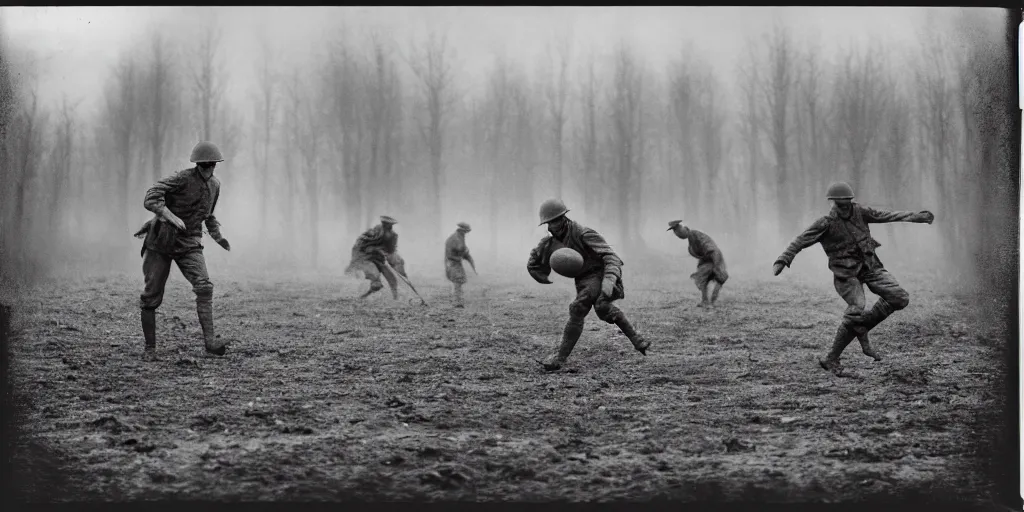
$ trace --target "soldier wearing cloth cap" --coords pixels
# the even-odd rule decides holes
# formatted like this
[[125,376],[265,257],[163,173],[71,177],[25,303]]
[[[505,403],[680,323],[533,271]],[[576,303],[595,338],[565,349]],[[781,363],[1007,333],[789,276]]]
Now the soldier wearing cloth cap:
[[[867,333],[894,312],[909,305],[909,295],[883,266],[875,251],[881,245],[871,237],[868,224],[896,222],[932,223],[935,217],[931,212],[885,211],[863,206],[853,201],[854,194],[851,186],[843,182],[831,184],[826,197],[834,203],[830,212],[816,221],[792,242],[774,264],[773,271],[777,277],[785,267],[790,266],[797,253],[817,243],[821,244],[829,259],[828,265],[834,276],[834,285],[837,292],[849,305],[835,336],[833,346],[826,359],[818,361],[822,367],[838,375],[841,371],[840,357],[844,349],[856,336],[859,340],[864,354],[876,360],[882,360],[869,344]],[[864,285],[880,298],[869,311],[865,311]]]
[[173,261],[192,286],[196,297],[196,306],[207,353],[220,356],[226,352],[226,343],[219,340],[214,333],[212,302],[213,286],[209,278],[203,253],[202,228],[204,222],[211,237],[226,250],[230,250],[230,245],[220,232],[220,224],[213,215],[220,193],[220,182],[213,174],[217,162],[224,161],[220,151],[213,143],[199,142],[192,151],[190,161],[198,165],[180,171],[157,182],[145,195],[144,207],[155,214],[134,236],[144,239],[142,251],[145,287],[140,299],[142,325],[145,341],[144,359],[156,360],[155,311],[161,305],[165,286]]
[[348,273],[363,272],[366,279],[370,281],[370,289],[359,298],[365,298],[383,288],[380,278],[382,274],[388,282],[394,299],[398,299],[398,281],[388,265],[403,276],[407,277],[404,266],[404,261],[397,252],[398,234],[392,229],[397,222],[394,218],[387,216],[380,216],[381,223],[371,228],[358,237],[351,250],[351,261],[344,271]]
[[465,235],[472,230],[466,222],[459,222],[457,226],[457,230],[445,240],[445,270],[446,278],[454,284],[455,307],[464,308],[462,290],[462,285],[466,283],[466,274],[461,260],[467,260],[476,273],[475,265],[465,241]]
[[[728,279],[728,275],[722,252],[708,235],[700,231],[681,225],[681,220],[669,221],[669,228],[679,239],[689,240],[688,251],[691,256],[698,259],[697,271],[690,275],[703,296],[697,307],[713,308],[722,287]],[[709,297],[709,290],[717,283]]]
[[575,279],[577,297],[569,306],[570,317],[565,327],[559,348],[542,363],[546,370],[557,370],[565,363],[582,333],[585,319],[592,307],[600,320],[616,325],[631,342],[636,350],[645,355],[650,342],[636,332],[624,314],[613,302],[624,297],[624,292],[621,267],[623,262],[600,234],[569,219],[565,214],[569,211],[561,200],[549,199],[540,206],[540,225],[546,224],[550,236],[545,237],[531,252],[527,265],[527,270],[532,278],[542,284],[552,284],[548,277],[551,271],[550,262],[551,253],[566,246],[583,256],[583,269]]

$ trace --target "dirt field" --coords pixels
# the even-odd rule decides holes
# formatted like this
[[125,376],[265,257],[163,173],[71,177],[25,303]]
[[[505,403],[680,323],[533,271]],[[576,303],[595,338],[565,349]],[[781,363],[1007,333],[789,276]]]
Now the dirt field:
[[224,359],[204,358],[192,291],[175,269],[158,316],[159,362],[143,363],[137,303],[142,277],[133,275],[45,284],[23,301],[14,321],[11,368],[20,395],[30,401],[21,428],[30,456],[22,481],[60,467],[63,477],[24,491],[35,499],[293,499],[595,500],[632,499],[837,501],[925,494],[974,500],[991,491],[976,464],[991,457],[979,443],[991,435],[981,429],[1004,405],[994,381],[1002,363],[995,354],[1004,337],[973,317],[967,300],[933,291],[924,279],[898,275],[911,294],[911,304],[871,333],[882,363],[862,355],[856,340],[843,356],[847,377],[838,378],[820,369],[815,360],[827,352],[844,304],[832,291],[796,281],[734,278],[724,289],[717,311],[697,309],[698,295],[682,268],[669,280],[626,276],[626,299],[618,303],[654,345],[643,358],[615,328],[589,315],[584,333],[565,370],[546,374],[537,363],[557,344],[573,293],[570,281],[560,278],[551,286],[534,285],[527,276],[470,278],[465,310],[452,308],[447,283],[439,279],[413,281],[431,306],[421,307],[407,288],[397,302],[386,291],[362,303],[355,299],[367,282],[339,276],[229,276],[213,268],[218,332],[235,340]]

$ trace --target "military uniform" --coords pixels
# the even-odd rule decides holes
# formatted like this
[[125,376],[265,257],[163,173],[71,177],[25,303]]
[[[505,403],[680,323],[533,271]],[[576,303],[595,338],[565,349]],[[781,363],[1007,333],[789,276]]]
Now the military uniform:
[[622,271],[623,262],[599,233],[564,217],[568,210],[560,200],[550,200],[541,205],[541,225],[554,222],[559,225],[552,234],[543,238],[531,252],[527,264],[528,273],[536,281],[543,284],[550,284],[550,257],[553,252],[563,247],[571,248],[582,255],[584,262],[583,269],[575,279],[577,295],[568,308],[570,316],[565,326],[561,343],[557,351],[549,356],[543,363],[546,369],[553,370],[560,368],[566,361],[582,333],[585,318],[592,308],[600,320],[616,325],[628,338],[636,349],[645,355],[650,343],[635,331],[624,313],[613,302],[624,298]]
[[462,285],[467,281],[466,273],[462,264],[463,259],[467,261],[475,268],[475,264],[465,242],[465,234],[472,230],[467,223],[459,223],[456,231],[445,240],[445,274],[447,279],[454,284],[455,303],[456,307],[463,307]]
[[[209,278],[202,246],[202,227],[204,223],[211,237],[226,249],[231,247],[220,233],[220,224],[214,215],[220,192],[220,182],[213,174],[213,167],[206,172],[198,165],[181,171],[159,181],[147,191],[143,206],[156,215],[146,222],[134,236],[144,239],[142,250],[145,287],[140,299],[147,355],[153,357],[155,349],[155,310],[161,305],[172,262],[176,263],[183,275],[190,283],[196,296],[197,313],[203,331],[206,351],[222,356],[226,345],[216,340],[214,332],[212,307],[213,285]],[[192,161],[199,163],[223,161],[216,147],[208,143],[199,143],[193,150]],[[186,228],[183,232],[165,218],[165,209],[182,220]]]
[[353,246],[351,252],[351,260],[345,271],[347,273],[363,272],[366,279],[370,281],[370,289],[360,297],[364,298],[382,289],[381,276],[383,275],[391,288],[394,300],[398,298],[398,283],[397,278],[388,267],[387,264],[403,276],[407,277],[404,266],[404,261],[397,251],[398,235],[391,227],[398,222],[389,216],[381,216],[381,224],[377,225],[360,235]]
[[[688,240],[688,251],[691,256],[698,259],[697,271],[690,275],[702,295],[701,307],[713,306],[717,299],[722,286],[728,279],[728,274],[722,252],[711,238],[706,233],[680,225],[681,221],[676,220],[669,223],[669,228],[678,238]],[[718,284],[709,298],[709,285],[713,282]]]
[[[868,224],[898,222],[931,223],[935,217],[929,212],[885,211],[863,206],[850,201],[853,197],[852,189],[843,182],[830,186],[829,199],[848,200],[849,210],[845,215],[837,203],[830,212],[816,221],[793,241],[776,261],[776,273],[781,272],[780,264],[788,268],[799,252],[817,243],[821,244],[828,258],[828,266],[834,276],[834,286],[837,292],[848,304],[843,320],[837,332],[833,347],[822,366],[834,372],[841,370],[839,359],[842,352],[855,336],[859,338],[865,354],[877,360],[881,359],[870,345],[867,333],[893,313],[909,305],[909,294],[884,267],[875,251],[882,245],[871,237]],[[863,289],[865,285],[880,298],[871,309],[865,312],[866,301]]]

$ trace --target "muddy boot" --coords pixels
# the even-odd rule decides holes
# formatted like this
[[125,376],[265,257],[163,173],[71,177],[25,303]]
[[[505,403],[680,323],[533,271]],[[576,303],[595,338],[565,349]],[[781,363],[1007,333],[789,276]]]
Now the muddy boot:
[[863,353],[868,356],[872,358],[876,361],[880,361],[883,359],[874,350],[870,344],[867,331],[865,333],[856,335],[858,340],[859,340]]
[[708,289],[708,285],[705,285],[701,290],[701,302],[696,306],[702,308],[709,308],[711,304],[709,298]]
[[454,307],[459,308],[464,308],[463,295],[462,288],[460,284],[455,284],[455,290],[454,294],[455,296]]
[[212,305],[201,304],[197,309],[199,319],[203,333],[206,353],[217,356],[223,356],[226,351],[226,343],[218,340],[214,331]]
[[565,326],[561,343],[557,351],[548,356],[542,363],[546,371],[554,371],[560,369],[567,360],[583,331],[584,324],[582,320],[578,320],[570,319]]
[[867,333],[895,311],[890,304],[883,299],[878,299],[870,311],[863,313],[858,321],[853,327],[853,331],[857,336],[862,348],[863,353],[877,361],[881,361],[881,357],[874,351],[870,344]]
[[715,305],[719,295],[719,293],[723,285],[721,283],[713,282],[713,284],[708,286],[714,286],[714,290],[710,298],[710,303],[711,307],[715,307]]
[[156,344],[155,331],[156,327],[155,310],[147,309],[141,309],[141,319],[145,342],[145,346],[143,356],[143,360],[148,361],[153,361],[157,360],[156,351]]
[[854,339],[855,335],[850,329],[847,322],[843,322],[838,329],[833,344],[832,349],[824,360],[819,360],[819,364],[825,369],[838,376],[842,371],[840,360],[841,354],[849,344]]
[[371,281],[369,290],[363,294],[358,298],[365,299],[374,293],[382,289],[383,285],[378,281]]
[[615,323],[616,325],[621,331],[631,342],[637,351],[646,356],[646,351],[652,343],[639,334],[638,334],[627,319],[621,316]]

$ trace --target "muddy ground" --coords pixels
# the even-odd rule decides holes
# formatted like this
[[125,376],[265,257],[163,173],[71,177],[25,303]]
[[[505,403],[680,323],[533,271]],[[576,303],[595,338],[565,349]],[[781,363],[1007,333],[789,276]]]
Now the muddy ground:
[[[862,355],[855,340],[843,357],[847,375],[839,378],[821,370],[815,360],[826,353],[844,304],[830,289],[791,278],[732,278],[715,311],[701,310],[686,267],[670,278],[626,276],[626,299],[618,304],[654,343],[646,358],[633,350],[626,337],[591,313],[582,338],[564,370],[545,374],[536,362],[556,345],[574,292],[568,279],[543,287],[523,277],[471,276],[465,310],[452,308],[447,283],[436,277],[413,281],[431,305],[423,308],[406,288],[397,302],[386,291],[365,301],[354,299],[368,284],[338,275],[230,275],[213,268],[218,332],[234,340],[225,359],[204,358],[191,289],[175,269],[158,316],[159,362],[143,362],[137,304],[142,275],[68,279],[43,284],[20,301],[13,325],[11,371],[26,408],[21,420],[21,490],[32,499],[287,499],[600,500],[631,499],[831,501],[922,496],[984,500],[992,486],[977,466],[993,457],[985,449],[994,415],[1004,407],[1001,389],[993,384],[1003,364],[997,347],[1006,341],[995,326],[975,319],[971,300],[932,289],[927,277],[898,276],[911,293],[911,305],[871,332],[882,363]],[[42,482],[48,468],[60,474]]]

